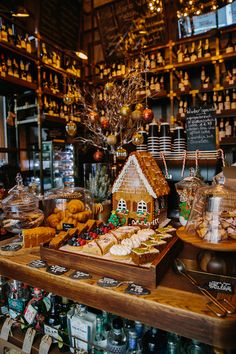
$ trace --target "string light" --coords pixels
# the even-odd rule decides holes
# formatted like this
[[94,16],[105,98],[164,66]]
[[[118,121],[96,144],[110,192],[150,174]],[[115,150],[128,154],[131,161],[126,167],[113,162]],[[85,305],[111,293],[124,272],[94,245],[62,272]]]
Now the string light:
[[189,0],[188,2],[181,0],[179,0],[179,8],[177,12],[177,18],[198,15],[212,11],[215,11],[220,7],[233,2],[233,0],[220,0],[222,1],[216,0],[204,0],[206,1],[198,0]]

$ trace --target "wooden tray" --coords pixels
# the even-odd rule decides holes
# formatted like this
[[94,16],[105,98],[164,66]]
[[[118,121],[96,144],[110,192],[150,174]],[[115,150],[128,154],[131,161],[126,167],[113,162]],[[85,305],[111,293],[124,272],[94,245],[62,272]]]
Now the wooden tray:
[[204,240],[199,237],[192,234],[187,233],[184,227],[180,227],[176,232],[179,238],[183,241],[191,244],[196,247],[209,250],[218,251],[235,252],[236,250],[236,240],[230,239],[231,240],[222,241],[218,242],[220,243],[211,243]]
[[163,275],[170,265],[173,258],[179,253],[182,248],[182,243],[176,235],[171,240],[151,264],[149,268],[143,266],[139,266],[101,258],[97,258],[87,255],[77,254],[60,250],[53,250],[48,247],[48,243],[41,245],[40,250],[41,258],[51,264],[58,264],[62,266],[95,274],[100,276],[111,277],[115,279],[126,281],[132,281],[143,286],[154,287],[159,283]]

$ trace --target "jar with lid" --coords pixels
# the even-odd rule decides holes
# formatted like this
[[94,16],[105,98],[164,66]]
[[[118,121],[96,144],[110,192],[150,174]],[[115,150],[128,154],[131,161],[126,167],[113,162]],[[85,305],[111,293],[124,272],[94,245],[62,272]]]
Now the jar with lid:
[[45,221],[47,225],[58,230],[58,231],[76,227],[81,223],[85,223],[89,219],[93,219],[93,199],[89,190],[83,188],[77,187],[69,186],[64,188],[53,189],[47,192],[44,197],[43,202],[44,207]]
[[231,244],[236,238],[236,191],[229,188],[221,184],[216,184],[218,185],[200,188],[197,192],[194,200],[190,216],[186,228],[187,233],[194,235],[209,243],[227,243],[229,240]]
[[34,195],[28,192],[27,188],[23,185],[23,181],[21,176],[18,172],[16,179],[17,184],[8,192],[9,195],[4,199],[2,200],[3,218],[3,226],[7,231],[15,233],[20,233],[22,229],[28,229],[33,228],[39,226],[43,222],[44,218],[44,214],[39,208],[39,199]]
[[194,199],[196,193],[199,188],[205,186],[205,183],[200,179],[195,176],[195,170],[191,167],[189,176],[186,177],[182,180],[176,183],[175,186],[177,192],[179,196],[179,220],[182,225],[185,226],[188,220],[191,210]]

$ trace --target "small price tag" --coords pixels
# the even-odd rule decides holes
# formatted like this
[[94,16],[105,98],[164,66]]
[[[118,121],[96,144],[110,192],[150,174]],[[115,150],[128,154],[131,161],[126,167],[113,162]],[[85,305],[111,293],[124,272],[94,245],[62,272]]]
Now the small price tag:
[[117,287],[120,283],[120,282],[114,279],[106,277],[99,279],[97,283],[97,285],[101,286],[102,287]]
[[18,243],[11,243],[13,244],[8,244],[1,247],[1,250],[4,251],[16,251],[22,248],[22,244]]
[[26,332],[23,344],[22,349],[23,352],[31,354],[31,350],[34,339],[36,332],[33,328],[28,328]]
[[38,260],[34,260],[29,263],[28,264],[29,267],[36,268],[43,268],[47,267],[47,263],[45,261],[37,259]]
[[150,290],[141,286],[141,285],[136,284],[132,283],[133,284],[129,284],[127,288],[125,289],[125,293],[126,293],[134,295],[146,295],[150,294]]
[[75,227],[74,224],[67,223],[63,223],[62,227],[63,225],[63,230],[66,231],[70,229]]
[[47,354],[49,351],[50,347],[52,343],[52,338],[48,335],[44,335],[42,338],[41,342],[40,343],[39,350],[39,354]]
[[86,273],[78,270],[74,272],[70,275],[71,280],[72,279],[76,280],[85,279],[89,279],[93,277],[88,273]]
[[9,318],[7,318],[4,323],[2,327],[0,337],[3,339],[7,341],[9,336],[10,331],[13,323],[14,322],[13,319]]
[[25,312],[24,317],[27,322],[27,323],[32,324],[37,314],[37,310],[30,304],[31,305],[28,305]]
[[205,283],[203,287],[209,290],[223,293],[230,294],[234,294],[234,287],[232,283],[228,282],[221,281],[215,280],[211,280],[207,283]]
[[46,270],[49,273],[56,275],[62,275],[67,272],[69,271],[69,269],[65,267],[58,265],[51,265],[53,266],[48,266]]

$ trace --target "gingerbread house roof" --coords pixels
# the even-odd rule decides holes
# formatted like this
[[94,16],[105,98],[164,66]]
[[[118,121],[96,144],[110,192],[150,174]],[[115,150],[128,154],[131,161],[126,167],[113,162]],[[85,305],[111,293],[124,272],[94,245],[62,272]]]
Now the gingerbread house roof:
[[112,193],[118,192],[126,176],[131,165],[135,167],[139,176],[143,183],[147,191],[153,198],[157,198],[168,194],[170,190],[169,186],[160,169],[152,155],[148,152],[141,152],[137,151],[130,154],[128,159],[115,181],[112,188]]

